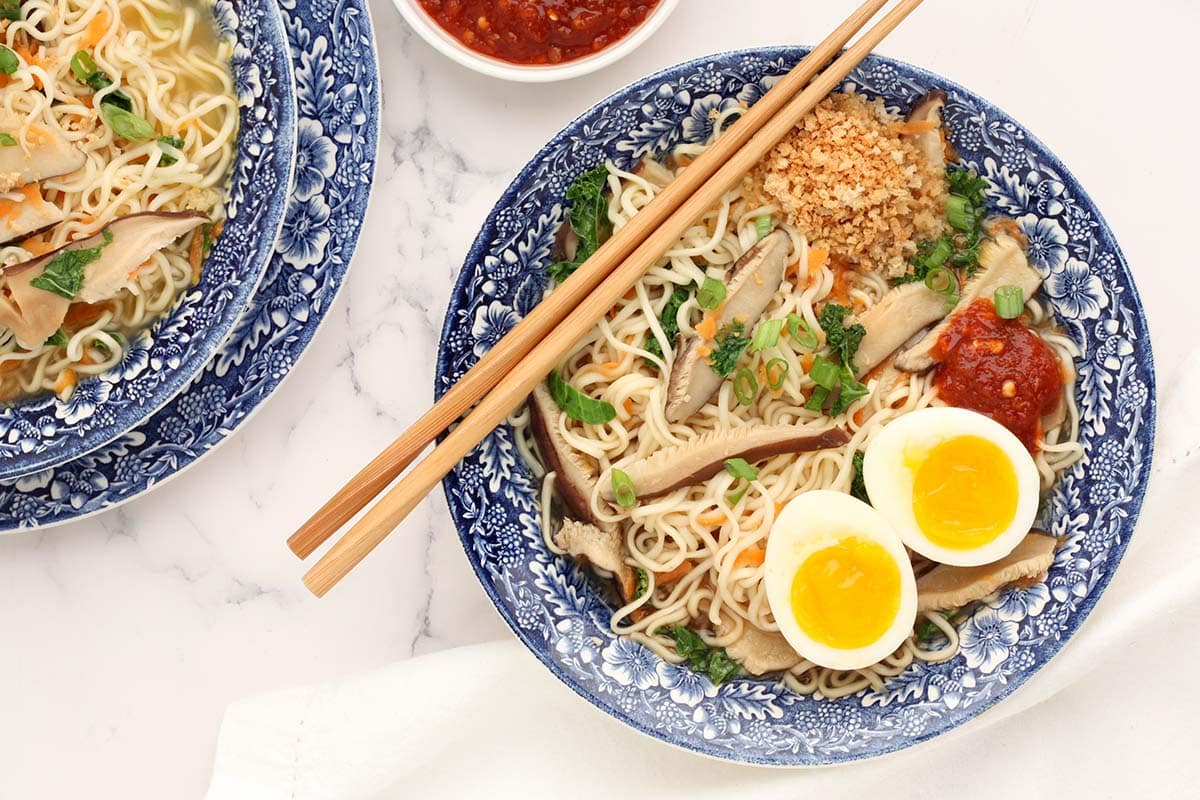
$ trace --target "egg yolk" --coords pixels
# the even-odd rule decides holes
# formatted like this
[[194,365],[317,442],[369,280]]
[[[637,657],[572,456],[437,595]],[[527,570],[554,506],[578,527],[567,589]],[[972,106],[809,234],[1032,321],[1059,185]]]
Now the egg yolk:
[[913,505],[917,523],[931,543],[951,549],[968,550],[991,542],[1011,525],[1016,514],[1018,499],[1017,474],[1009,458],[997,444],[979,436],[959,436],[941,442],[930,450],[916,467],[913,486]]
[[799,628],[815,642],[838,649],[853,649],[873,643],[889,630],[899,610],[901,589],[901,573],[893,557],[881,544],[856,536],[848,536],[834,544],[814,552],[802,562],[793,580],[791,592],[792,611]]

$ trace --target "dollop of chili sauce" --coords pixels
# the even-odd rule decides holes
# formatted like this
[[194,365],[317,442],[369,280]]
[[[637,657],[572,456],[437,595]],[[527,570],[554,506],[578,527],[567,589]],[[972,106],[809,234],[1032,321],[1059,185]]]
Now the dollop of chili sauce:
[[1018,437],[1032,454],[1037,452],[1042,436],[1041,417],[1054,409],[1062,393],[1064,383],[1058,358],[1043,339],[1016,319],[1000,319],[991,300],[980,298],[956,316],[936,344],[935,354],[942,360],[933,381],[940,396],[948,404],[977,411],[1001,423]]
[[512,63],[525,65],[554,64],[576,60],[604,49],[622,38],[639,25],[658,4],[660,0],[419,0],[422,7],[441,27],[472,50]]

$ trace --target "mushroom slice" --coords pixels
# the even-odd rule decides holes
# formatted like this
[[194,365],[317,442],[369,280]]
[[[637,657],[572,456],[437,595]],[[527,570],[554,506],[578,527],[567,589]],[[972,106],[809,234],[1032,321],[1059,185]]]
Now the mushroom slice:
[[[726,300],[716,320],[716,331],[735,321],[745,323],[747,334],[769,304],[783,279],[790,249],[790,236],[777,228],[744,253],[735,263],[726,282]],[[666,417],[671,422],[680,422],[700,410],[719,389],[725,378],[714,371],[708,363],[706,341],[697,335],[685,340],[680,346],[673,364],[667,389]]]
[[[842,446],[849,441],[849,436],[843,429],[835,427],[813,430],[791,425],[756,425],[706,433],[685,444],[659,450],[647,458],[635,462],[623,468],[630,478],[638,499],[650,498],[705,481],[723,469],[725,460],[737,457],[753,462],[784,453],[796,453]],[[611,502],[616,498],[611,486],[603,486],[601,492],[603,497]]]
[[59,207],[44,200],[37,183],[30,183],[21,188],[22,199],[15,200],[0,199],[0,244],[28,236],[58,223],[64,219],[65,215]]
[[1033,530],[1006,557],[992,563],[973,567],[959,567],[940,565],[917,579],[918,612],[958,608],[989,596],[1004,586],[1019,580],[1043,575],[1053,562],[1057,539],[1041,531]]
[[548,469],[556,473],[556,489],[571,516],[595,524],[599,522],[591,510],[590,499],[596,480],[596,474],[590,465],[564,438],[557,424],[559,409],[546,385],[542,383],[535,388],[529,399],[532,432]]
[[948,310],[945,298],[925,286],[923,282],[913,282],[896,287],[885,294],[880,301],[859,315],[855,321],[863,325],[866,331],[854,358],[858,376],[862,376],[884,361],[913,336],[931,324],[943,318]]
[[[210,218],[201,212],[148,212],[125,216],[114,221],[102,231],[30,260],[2,269],[9,295],[0,312],[0,322],[10,327],[24,346],[31,349],[40,346],[61,324],[72,301],[92,303],[103,301],[130,285],[139,267],[152,255]],[[70,251],[102,247],[99,257],[84,266],[81,288],[72,299],[32,285],[54,261]]]
[[591,524],[565,518],[560,528],[554,535],[554,541],[574,558],[583,561],[613,574],[618,581],[622,597],[627,601],[634,596],[635,579],[632,568],[624,563],[622,534],[615,527],[605,530]]
[[936,326],[915,345],[899,354],[895,363],[899,369],[910,372],[923,372],[938,363],[940,359],[935,353],[937,341],[956,315],[968,307],[977,299],[982,297],[991,298],[998,287],[1012,285],[1020,287],[1026,298],[1031,297],[1041,285],[1042,278],[1029,264],[1023,250],[1017,240],[1005,233],[994,239],[986,241],[980,246],[979,258],[980,270],[967,281],[959,300],[948,317]]
[[[739,637],[732,643],[725,647],[727,654],[742,665],[747,671],[755,675],[759,675],[791,669],[803,660],[780,633],[764,631],[748,623],[744,623]],[[727,635],[735,627],[722,619],[716,630],[718,636]]]
[[71,301],[57,294],[31,285],[31,281],[41,274],[41,270],[27,270],[5,275],[4,292],[0,292],[0,324],[12,330],[18,341],[26,350],[36,350],[59,329],[68,311]]
[[913,134],[914,139],[928,158],[931,166],[941,173],[945,170],[946,162],[945,141],[942,114],[947,98],[943,90],[933,90],[921,97],[911,108],[906,118],[909,123],[920,123],[932,120],[937,123],[932,128]]
[[0,130],[8,132],[18,141],[15,146],[0,147],[0,192],[7,192],[15,187],[47,178],[60,176],[76,171],[84,165],[86,157],[59,132],[48,126],[35,122],[30,122],[20,115],[7,111],[0,111]]

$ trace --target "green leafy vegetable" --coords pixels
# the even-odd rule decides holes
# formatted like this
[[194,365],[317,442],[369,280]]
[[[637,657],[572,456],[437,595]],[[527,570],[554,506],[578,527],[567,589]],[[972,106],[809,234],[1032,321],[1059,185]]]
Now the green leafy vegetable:
[[851,371],[855,370],[853,359],[858,347],[866,333],[865,329],[859,322],[845,327],[844,318],[852,313],[849,308],[833,303],[825,303],[818,318],[818,324],[825,333],[827,346],[838,355],[841,364],[849,367]]
[[614,407],[609,403],[588,397],[566,382],[556,370],[549,375],[549,387],[553,398],[560,409],[573,419],[588,424],[602,424],[611,421],[616,415]]
[[147,120],[113,104],[101,104],[100,113],[106,124],[116,135],[131,141],[138,141],[152,138],[155,132],[153,127]]
[[[683,304],[690,297],[691,291],[689,287],[676,287],[669,298],[660,315],[659,321],[668,342],[674,342],[679,332],[678,317],[678,311]],[[656,337],[650,336],[646,343],[645,349],[652,354],[661,358],[663,354],[660,344]]]
[[[926,644],[931,642],[938,636],[944,634],[936,623],[928,619],[924,619],[917,627],[915,633],[915,637],[920,644]],[[953,621],[954,612],[950,611],[940,611],[939,613],[946,621],[951,622]]]
[[831,416],[837,416],[845,412],[853,402],[864,396],[868,393],[868,388],[856,379],[853,373],[847,368],[843,366],[840,378],[838,395],[830,410]]
[[918,245],[918,252],[910,261],[912,271],[892,281],[895,284],[924,280],[930,269],[947,264],[970,275],[978,268],[978,249],[984,238],[983,221],[987,214],[986,197],[988,182],[970,170],[959,168],[951,168],[946,171],[946,179],[949,195],[946,204],[947,220],[955,232],[937,239],[923,242]]
[[17,145],[17,141],[13,136],[6,132],[0,132],[0,146],[9,147]]
[[816,356],[813,361],[809,374],[810,379],[818,386],[830,390],[835,390],[840,373],[840,366],[822,356]]
[[815,386],[809,398],[804,407],[809,410],[820,412],[824,410],[824,406],[830,394],[830,390],[820,386]]
[[22,19],[21,13],[20,0],[0,0],[0,19],[4,19],[13,21],[17,21]]
[[860,450],[855,452],[852,462],[855,473],[851,483],[850,494],[854,497],[864,502],[869,504],[870,500],[866,488],[863,473],[864,452]]
[[[97,64],[87,52],[82,50],[75,53],[70,62],[70,67],[77,80],[89,86],[93,92],[98,92],[112,85],[112,81],[106,73],[100,70]],[[100,102],[102,107],[109,105],[115,106],[126,112],[132,112],[133,107],[131,99],[125,94],[119,90],[114,90],[103,97]]]
[[580,241],[573,260],[556,262],[548,268],[549,274],[559,284],[568,277],[599,248],[601,243],[611,234],[611,225],[608,220],[604,192],[607,182],[608,171],[606,165],[602,164],[592,170],[582,173],[567,190],[566,199],[570,205],[569,218],[571,226]]
[[649,589],[649,575],[648,571],[639,567],[635,569],[636,581],[634,595],[637,599],[645,596]]
[[742,322],[736,321],[722,327],[718,332],[715,341],[717,345],[709,357],[709,364],[717,374],[723,377],[727,377],[734,371],[737,362],[743,352],[750,343],[750,339],[745,336],[745,327]]
[[707,310],[714,310],[720,307],[726,297],[726,287],[721,281],[706,276],[697,295],[697,301],[700,306]]
[[711,648],[695,633],[682,625],[674,624],[666,632],[674,640],[676,652],[687,661],[692,670],[707,675],[715,685],[719,685],[733,677],[741,671],[741,664],[729,657],[724,648]]
[[[10,75],[14,74],[21,64],[15,52],[6,46],[0,44],[0,73],[6,75]],[[4,16],[0,13],[0,17]]]
[[1022,288],[1014,285],[1005,285],[997,288],[994,293],[994,304],[997,315],[1004,319],[1014,319],[1020,316],[1024,309],[1025,300]]
[[68,343],[68,339],[63,330],[61,328],[45,340],[44,345],[55,347],[66,347]]
[[[166,150],[165,146],[180,150],[185,146],[185,142],[182,138],[174,136],[161,136],[158,140],[163,153],[160,159],[159,164],[163,166],[169,166],[177,163],[177,158]],[[207,238],[207,231],[205,235]]]
[[750,352],[755,353],[769,347],[773,347],[778,344],[781,334],[784,320],[779,319],[765,321],[759,324],[755,331],[750,347]]
[[113,239],[112,235],[107,229],[103,231],[103,243],[91,248],[80,248],[63,251],[48,263],[41,274],[31,280],[32,286],[57,294],[67,299],[74,299],[82,285],[86,266],[100,257],[103,250]]

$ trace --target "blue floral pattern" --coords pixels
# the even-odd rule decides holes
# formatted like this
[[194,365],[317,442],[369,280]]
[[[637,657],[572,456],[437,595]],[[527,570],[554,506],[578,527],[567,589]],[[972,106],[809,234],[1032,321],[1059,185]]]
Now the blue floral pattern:
[[[1018,124],[975,94],[924,70],[872,56],[846,82],[902,110],[932,87],[948,92],[946,115],[952,142],[967,164],[988,180],[993,207],[1019,220],[1060,322],[1080,346],[1078,395],[1085,455],[1059,482],[1040,523],[1064,541],[1045,582],[1028,588],[1010,588],[979,607],[960,624],[961,653],[943,664],[916,662],[882,688],[834,701],[796,695],[777,681],[740,678],[720,686],[610,632],[606,595],[574,564],[547,551],[539,528],[538,485],[515,454],[510,427],[500,427],[445,479],[444,489],[468,558],[486,591],[517,635],[557,677],[594,705],[644,733],[712,756],[778,766],[827,764],[881,755],[939,735],[1001,700],[1057,652],[1084,619],[1109,581],[1129,541],[1149,473],[1156,412],[1152,352],[1140,302],[1122,253],[1091,201],[1058,160]],[[753,102],[807,51],[799,48],[773,48],[752,52],[733,52],[674,67],[627,87],[571,123],[535,156],[500,199],[467,256],[446,315],[434,389],[440,396],[540,299],[554,233],[564,218],[564,189],[580,173],[607,157],[626,169],[641,158],[705,136],[713,115],[737,100]]]
[[[161,319],[138,337],[133,352],[111,371],[82,381],[71,398],[65,402],[50,393],[0,410],[0,480],[62,464],[104,445],[145,420],[193,380],[218,349],[253,296],[268,263],[287,200],[287,188],[296,140],[296,99],[290,79],[283,20],[274,5],[240,0],[217,0],[213,12],[222,35],[234,39],[232,66],[239,99],[239,147],[231,172],[226,225],[205,263],[199,284],[185,292]],[[320,170],[323,150],[305,160]],[[39,422],[49,415],[57,421],[52,427]],[[42,432],[35,440],[26,434],[36,427]]]
[[[282,2],[279,11],[270,6],[217,2],[217,20],[227,29],[252,23],[263,41],[258,45],[292,62],[257,73],[258,81],[288,83],[294,67],[298,122],[280,116],[281,129],[264,130],[242,121],[251,140],[273,139],[291,162],[291,140],[305,148],[304,175],[288,203],[287,217],[296,218],[298,208],[325,209],[319,216],[307,213],[306,241],[319,241],[323,257],[315,263],[285,237],[253,240],[267,248],[265,274],[223,346],[172,400],[139,425],[103,447],[59,466],[0,481],[0,531],[34,528],[62,522],[124,502],[193,463],[229,435],[272,392],[310,342],[345,276],[366,208],[375,159],[379,117],[378,74],[369,15],[364,0]],[[70,420],[94,405],[93,418],[114,407],[114,399],[133,403],[130,387],[142,386],[141,378],[163,375],[174,362],[186,369],[195,338],[178,351],[155,344],[165,336],[172,343],[200,334],[188,321],[213,304],[195,302],[206,289],[203,285],[185,296],[180,309],[193,309],[192,317],[177,309],[153,331],[134,341],[119,366],[96,382],[83,382],[71,404],[50,405],[39,415],[0,426],[0,449],[34,449],[77,424]],[[245,193],[239,203],[265,206],[268,197],[284,196],[286,185],[275,183],[269,195]],[[225,248],[236,252],[227,227],[206,267],[206,277]],[[353,95],[354,111],[342,114],[339,96]],[[217,269],[230,287],[235,276],[226,269]],[[354,59],[339,59],[339,54],[356,52]],[[339,169],[351,177],[339,183]],[[223,302],[236,303],[231,292]]]

